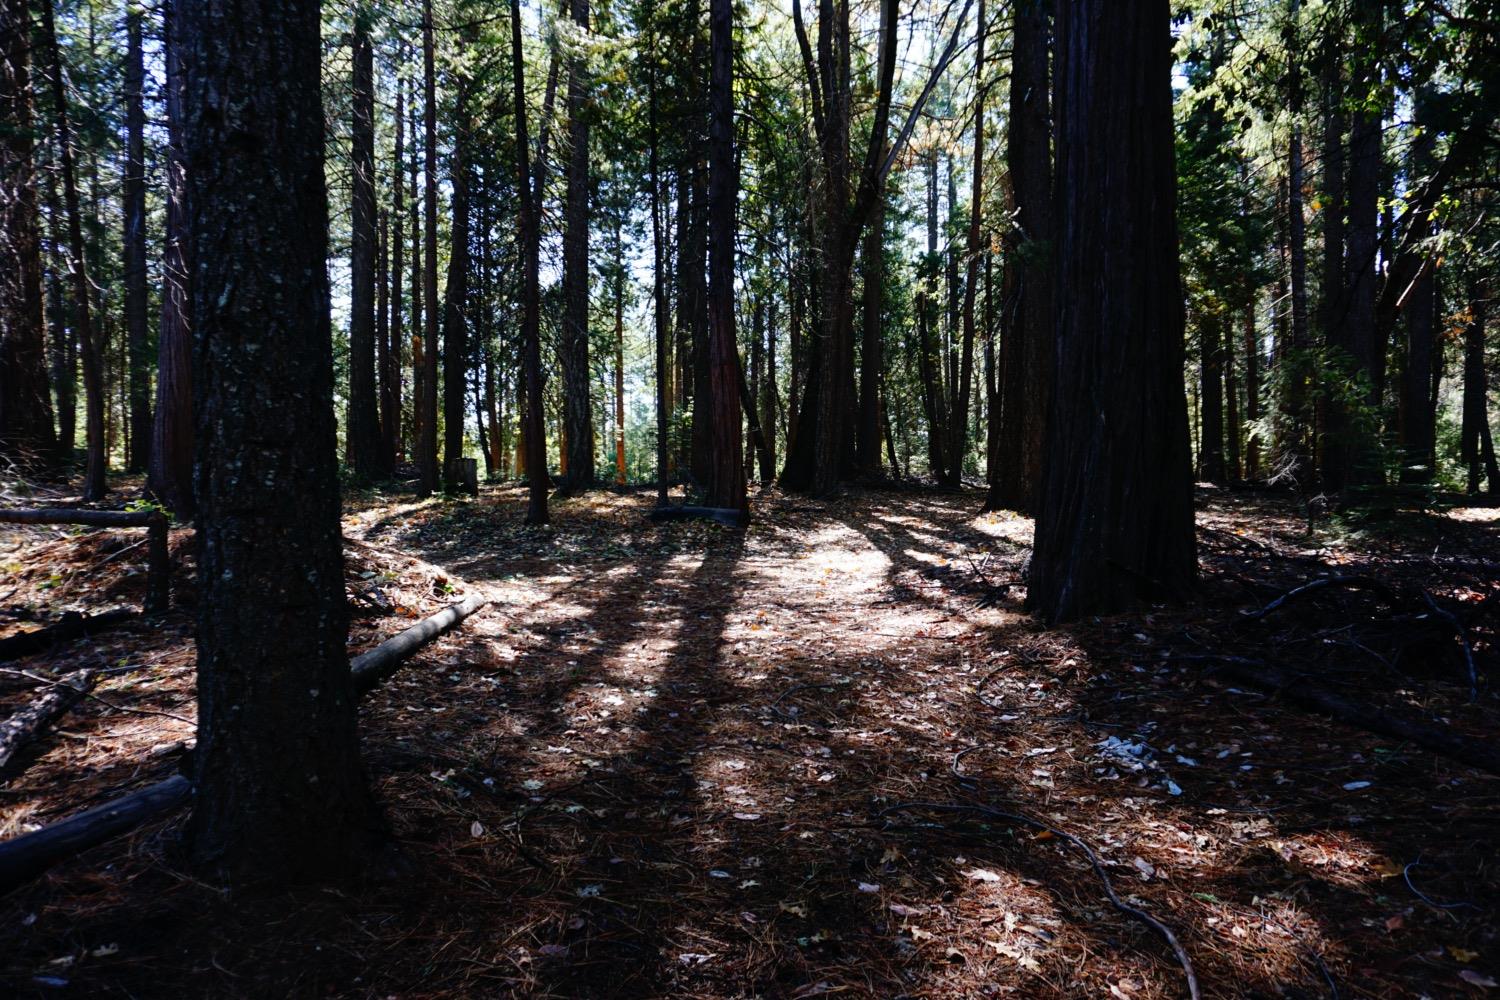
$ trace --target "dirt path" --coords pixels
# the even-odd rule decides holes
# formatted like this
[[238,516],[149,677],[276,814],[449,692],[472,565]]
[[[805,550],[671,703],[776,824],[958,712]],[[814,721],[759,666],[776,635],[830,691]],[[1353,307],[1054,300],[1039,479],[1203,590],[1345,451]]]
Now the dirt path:
[[[1019,611],[1029,521],[975,515],[977,497],[915,493],[857,494],[831,506],[768,496],[744,537],[706,524],[645,525],[647,497],[604,494],[557,504],[554,528],[521,527],[518,492],[502,491],[480,505],[374,503],[349,518],[347,531],[375,566],[354,579],[385,580],[398,605],[435,604],[451,591],[484,590],[496,606],[427,652],[369,700],[362,725],[369,768],[409,867],[397,880],[356,890],[230,900],[180,873],[169,826],[98,852],[0,905],[7,951],[2,982],[44,993],[48,975],[87,995],[435,997],[1186,996],[1183,972],[1160,937],[1112,909],[1088,863],[1060,839],[1016,825],[891,807],[912,802],[975,803],[1036,817],[1088,840],[1120,894],[1178,931],[1209,996],[1329,996],[1396,996],[1481,991],[1493,947],[1495,871],[1489,862],[1496,780],[1300,713],[1164,655],[1214,638],[1250,599],[1234,576],[1267,576],[1249,540],[1209,551],[1206,605],[1044,632]],[[1330,559],[1301,541],[1294,515],[1265,509],[1212,504],[1203,524],[1281,550],[1284,573]],[[363,645],[400,623],[374,616],[355,631]],[[1478,706],[1461,722],[1493,727],[1493,707]],[[1494,525],[1481,518],[1472,544],[1489,544]]]

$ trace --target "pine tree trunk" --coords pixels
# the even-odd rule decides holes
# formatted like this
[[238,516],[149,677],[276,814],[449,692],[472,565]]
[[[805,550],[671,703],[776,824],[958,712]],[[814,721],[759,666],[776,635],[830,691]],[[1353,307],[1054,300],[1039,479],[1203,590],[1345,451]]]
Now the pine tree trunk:
[[1200,325],[1200,407],[1199,476],[1206,482],[1222,486],[1227,480],[1224,455],[1223,396],[1224,372],[1222,349],[1223,334],[1221,317],[1215,313],[1203,316]]
[[982,239],[985,123],[984,116],[987,87],[984,77],[985,69],[986,12],[984,0],[979,0],[976,21],[976,43],[975,72],[977,83],[974,134],[973,173],[962,311],[962,344],[959,367],[956,398],[953,411],[953,430],[954,478],[961,482],[964,460],[970,449],[969,430],[976,330],[976,302],[980,257],[984,250]]
[[615,272],[613,277],[614,307],[614,411],[615,418],[614,437],[615,479],[617,485],[624,486],[627,481],[625,423],[624,323],[624,292],[625,270],[622,236],[617,218],[614,243],[615,247]]
[[62,55],[57,40],[52,4],[40,4],[42,12],[42,34],[49,57],[48,70],[67,221],[69,279],[73,297],[72,308],[84,370],[87,459],[82,494],[86,501],[99,501],[106,493],[107,452],[106,447],[104,365],[102,346],[94,332],[90,280],[88,276],[71,127],[62,71]]
[[392,205],[390,214],[391,236],[389,357],[388,366],[382,375],[384,404],[389,417],[382,421],[384,461],[394,470],[400,459],[402,435],[402,356],[404,348],[404,297],[403,293],[405,236],[404,183],[404,146],[405,82],[398,79],[396,86],[394,154],[391,173]]
[[705,502],[710,507],[748,511],[741,414],[741,378],[736,329],[734,276],[738,166],[734,156],[733,41],[733,0],[710,0],[710,123],[707,216],[710,274],[708,291],[707,380],[710,414],[709,439],[709,472]]
[[412,320],[409,347],[412,371],[412,384],[409,402],[411,417],[411,432],[406,449],[411,461],[420,467],[422,442],[425,438],[426,415],[423,404],[427,374],[423,342],[425,325],[424,306],[423,234],[421,220],[421,190],[419,186],[418,124],[416,86],[413,80],[411,101],[408,108],[411,151],[409,166],[409,181],[411,237],[411,277]]
[[[543,380],[540,359],[540,306],[539,275],[540,211],[544,182],[539,165],[537,177],[533,179],[530,164],[530,141],[527,122],[520,0],[511,0],[512,61],[520,238],[522,253],[522,341],[524,389],[523,433],[529,496],[526,523],[536,525],[548,523],[548,481],[544,416]],[[544,156],[538,156],[539,164],[544,163]]]
[[188,180],[182,141],[182,90],[183,84],[180,0],[170,0],[164,11],[163,60],[166,72],[165,95],[168,141],[165,169],[165,231],[162,267],[162,295],[157,358],[156,398],[147,484],[148,492],[169,509],[181,523],[189,521],[197,515],[193,474],[194,438],[192,404],[191,248]]
[[458,128],[451,163],[451,185],[452,189],[449,268],[445,290],[442,331],[443,345],[443,412],[444,432],[443,477],[445,492],[458,493],[468,489],[458,467],[463,454],[465,428],[465,396],[469,365],[467,321],[470,225],[470,177],[468,137],[475,127],[468,115],[469,80],[459,74],[455,104],[455,118]]
[[[1485,345],[1487,301],[1477,285],[1470,285],[1470,318],[1464,333],[1464,359],[1460,441],[1460,456],[1467,473],[1467,490],[1470,495],[1478,493],[1483,475],[1484,439],[1488,432],[1487,372],[1485,366]],[[1500,487],[1492,475],[1488,486],[1492,493]]]
[[147,313],[146,218],[145,177],[142,13],[132,6],[126,13],[127,47],[125,74],[126,125],[127,132],[123,190],[125,289],[124,307],[129,361],[129,418],[131,447],[128,454],[127,471],[144,472],[149,460],[152,418],[151,407],[151,363]]
[[438,421],[438,376],[439,322],[437,283],[437,193],[436,90],[435,79],[432,0],[423,0],[424,165],[423,201],[424,223],[423,280],[426,308],[422,330],[423,342],[423,377],[420,395],[421,422],[418,461],[421,477],[418,496],[429,496],[439,488]]
[[[589,260],[591,180],[586,70],[582,58],[573,59],[568,68],[569,155],[566,182],[562,285],[563,305],[560,350],[564,396],[564,416],[568,444],[566,490],[590,488],[596,480],[589,352]],[[586,34],[589,28],[589,0],[571,0],[571,17],[578,29]]]
[[[1439,353],[1436,336],[1438,317],[1436,280],[1433,266],[1429,263],[1422,267],[1409,292],[1405,309],[1407,324],[1399,411],[1402,454],[1401,482],[1431,483],[1436,471],[1435,385]],[[1422,128],[1411,149],[1410,172],[1413,177],[1425,177],[1433,170],[1436,134],[1431,114],[1432,93],[1424,87],[1416,97],[1416,120]],[[1420,236],[1431,235],[1432,227],[1428,220],[1417,220]]]
[[998,475],[993,475],[986,510],[1035,511],[1041,486],[1041,466],[1051,408],[1055,343],[1053,331],[1052,247],[1053,229],[1052,178],[1052,74],[1049,69],[1049,3],[1045,0],[1017,0],[1014,16],[1013,64],[1005,152],[1014,202],[1014,230],[1008,239],[1007,273],[1002,281],[1002,334],[1007,342],[1001,349],[1001,420]]
[[864,239],[862,255],[863,270],[860,386],[859,391],[859,419],[856,436],[856,467],[865,474],[879,476],[881,469],[880,385],[883,368],[882,336],[882,320],[885,277],[884,243],[885,237],[885,199],[883,184]]
[[310,0],[207,0],[182,6],[183,140],[191,187],[196,438],[201,510],[199,533],[198,730],[190,840],[199,865],[237,882],[326,880],[356,874],[379,837],[377,817],[363,778],[347,652],[328,288],[324,110],[320,95],[320,5]]
[[1183,324],[1175,214],[1176,189],[1168,0],[1147,0],[1126,6],[1113,0],[1065,0],[1058,5],[1056,123],[1058,218],[1055,273],[1059,288],[1057,384],[1029,584],[1028,605],[1052,622],[1119,610],[1139,600],[1182,596],[1193,588],[1196,570],[1190,451],[1183,383]]
[[24,465],[54,463],[58,450],[48,389],[46,326],[42,276],[41,239],[38,205],[34,107],[31,76],[32,30],[27,0],[0,0],[0,455]]
[[[1245,360],[1245,421],[1253,428],[1260,419],[1260,394],[1261,390],[1260,369],[1261,348],[1256,321],[1256,292],[1252,290],[1243,309],[1243,329]],[[1260,455],[1260,438],[1258,432],[1253,429],[1246,436],[1244,474],[1246,481],[1257,482],[1261,478]]]
[[381,457],[377,393],[375,307],[376,209],[374,170],[374,90],[373,49],[368,28],[369,11],[356,10],[351,41],[353,71],[352,88],[351,200],[352,214],[350,275],[349,384],[346,435],[348,455],[355,477],[367,481],[385,474]]

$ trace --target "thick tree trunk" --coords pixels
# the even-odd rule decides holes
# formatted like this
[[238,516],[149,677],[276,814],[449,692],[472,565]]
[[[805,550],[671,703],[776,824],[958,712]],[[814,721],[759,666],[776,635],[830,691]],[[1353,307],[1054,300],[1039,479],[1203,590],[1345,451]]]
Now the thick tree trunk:
[[1190,452],[1183,384],[1183,325],[1177,231],[1168,0],[1123,5],[1111,0],[1065,0],[1058,6],[1056,131],[1059,224],[1057,239],[1057,382],[1027,604],[1052,622],[1119,610],[1143,598],[1178,597],[1192,589],[1196,573]]
[[444,490],[449,493],[467,492],[460,469],[465,433],[465,390],[469,367],[467,322],[470,226],[470,198],[469,139],[474,126],[468,115],[469,81],[460,74],[457,82],[456,107],[457,134],[451,163],[450,180],[452,189],[449,268],[445,290],[442,332],[443,354]]
[[[589,260],[591,180],[586,68],[582,58],[574,58],[568,68],[569,157],[567,166],[562,280],[563,310],[559,358],[562,370],[567,449],[565,489],[573,490],[591,487],[596,480],[589,352]],[[589,31],[589,0],[570,0],[571,17],[578,29],[585,34]]]
[[126,13],[127,49],[125,73],[126,127],[126,154],[123,191],[125,288],[124,306],[129,362],[129,449],[126,470],[133,472],[145,472],[149,459],[152,423],[151,398],[151,362],[147,312],[148,308],[144,134],[145,117],[143,88],[144,70],[142,14],[138,8],[130,7]]
[[425,325],[421,208],[422,200],[419,184],[418,125],[416,84],[413,80],[408,124],[411,141],[411,155],[409,165],[409,178],[411,245],[411,284],[412,316],[409,350],[412,370],[412,384],[409,402],[411,431],[406,450],[412,462],[420,467],[422,442],[425,438],[426,417],[423,405],[427,375],[423,341]]
[[709,471],[705,500],[707,506],[748,511],[741,416],[741,374],[735,312],[735,250],[738,165],[734,155],[733,40],[733,0],[710,0],[710,120],[707,219],[710,270],[708,293],[707,369],[710,419],[709,434]]
[[322,880],[355,874],[379,837],[376,813],[362,776],[346,639],[328,282],[324,111],[320,93],[320,5],[312,0],[205,0],[181,7],[184,75],[183,133],[192,205],[195,424],[198,468],[200,611],[197,636],[199,716],[194,805],[189,831],[194,857],[207,870],[242,881]]
[[62,55],[57,40],[52,4],[40,4],[42,13],[42,34],[50,57],[48,69],[67,220],[69,273],[77,338],[81,348],[84,374],[87,457],[83,494],[85,500],[101,500],[106,492],[107,455],[105,433],[104,364],[101,345],[94,332],[90,280],[88,276],[71,127],[62,71]]
[[548,480],[544,417],[543,379],[540,358],[540,307],[539,274],[540,211],[544,185],[541,170],[545,155],[538,155],[538,176],[533,180],[530,162],[530,141],[527,122],[520,0],[510,0],[512,60],[520,241],[522,252],[522,365],[524,384],[523,432],[529,495],[526,523],[536,525],[548,523]]
[[168,141],[165,169],[165,232],[162,267],[162,295],[157,358],[156,402],[147,484],[148,491],[183,523],[196,516],[195,487],[193,474],[192,343],[190,275],[192,263],[187,165],[182,145],[182,73],[179,0],[171,0],[165,8],[164,24],[165,95]]
[[32,29],[27,0],[0,0],[0,456],[26,464],[51,464],[57,457],[58,441],[54,431],[48,388],[46,331],[38,202],[34,107],[31,77]]
[[351,225],[349,361],[349,396],[346,428],[348,457],[356,478],[367,481],[387,473],[381,458],[377,389],[375,329],[376,200],[374,170],[374,74],[368,10],[357,9],[351,40],[353,72],[352,86]]

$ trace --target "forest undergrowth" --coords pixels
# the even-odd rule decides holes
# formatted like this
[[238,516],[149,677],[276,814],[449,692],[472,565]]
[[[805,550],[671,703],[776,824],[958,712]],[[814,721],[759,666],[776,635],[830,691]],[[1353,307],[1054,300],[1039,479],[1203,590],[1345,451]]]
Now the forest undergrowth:
[[[1206,997],[1485,996],[1500,975],[1494,838],[1500,795],[1496,774],[1360,723],[1379,718],[1425,724],[1482,753],[1500,736],[1494,676],[1500,620],[1500,509],[1403,495],[1308,526],[1304,510],[1281,495],[1199,492],[1200,598],[1049,630],[1022,611],[1031,521],[1009,514],[979,514],[979,492],[852,491],[824,503],[763,491],[747,533],[703,523],[648,524],[649,492],[597,492],[554,502],[551,527],[523,526],[524,490],[487,486],[478,503],[360,494],[344,519],[352,652],[366,648],[461,595],[482,594],[493,604],[421,653],[361,705],[364,759],[400,857],[370,884],[275,894],[230,893],[191,877],[178,846],[181,815],[87,853],[0,901],[0,992],[13,996],[624,997],[1185,997],[1187,970],[1141,912],[1176,935]],[[192,537],[173,532],[178,610],[0,665],[0,715],[26,704],[41,682],[89,665],[112,673],[0,780],[0,836],[8,838],[174,773],[185,762],[193,732]],[[139,603],[146,558],[129,533],[17,527],[0,535],[0,557],[15,588],[0,597],[0,634],[24,630],[61,613]],[[1310,690],[1353,704],[1363,717],[1338,722],[1305,703]]]

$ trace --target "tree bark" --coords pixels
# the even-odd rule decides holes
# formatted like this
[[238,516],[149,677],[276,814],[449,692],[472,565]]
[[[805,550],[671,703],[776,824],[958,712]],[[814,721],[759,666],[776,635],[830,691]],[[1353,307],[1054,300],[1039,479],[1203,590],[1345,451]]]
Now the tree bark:
[[106,492],[107,454],[106,445],[104,368],[101,345],[94,332],[90,280],[88,276],[71,127],[62,72],[62,55],[57,40],[52,4],[41,5],[43,37],[50,57],[48,69],[67,220],[69,273],[77,338],[81,348],[84,374],[87,453],[83,498],[89,501],[102,499]]
[[195,488],[193,477],[192,346],[190,273],[192,269],[186,163],[182,146],[182,74],[179,0],[169,0],[164,13],[164,57],[167,130],[165,233],[162,267],[162,295],[157,358],[157,388],[147,485],[148,491],[183,523],[196,517]]
[[439,329],[437,282],[437,191],[436,88],[435,81],[432,0],[423,0],[424,167],[423,204],[424,218],[423,279],[426,307],[423,329],[423,377],[419,402],[421,417],[418,461],[421,477],[418,496],[431,496],[439,487],[437,418]]
[[471,175],[469,163],[469,146],[473,125],[468,113],[469,81],[461,73],[458,78],[455,106],[456,133],[450,171],[452,188],[449,268],[445,290],[443,319],[444,437],[444,490],[450,494],[467,492],[459,468],[463,452],[465,429],[465,390],[469,369],[467,317],[469,264]]
[[31,74],[32,27],[27,0],[0,0],[0,455],[23,464],[51,465],[59,456],[48,390],[46,327],[42,277],[41,236],[39,223],[34,108]]
[[401,456],[402,429],[402,355],[404,347],[404,298],[403,294],[405,237],[404,182],[403,172],[405,152],[404,148],[405,82],[398,79],[396,85],[394,153],[391,174],[392,201],[391,214],[390,318],[388,367],[382,374],[382,399],[388,417],[382,420],[384,461],[394,470]]
[[1286,85],[1292,124],[1288,148],[1288,177],[1286,187],[1287,247],[1291,305],[1290,343],[1277,345],[1278,364],[1289,366],[1282,378],[1284,387],[1280,402],[1282,413],[1282,440],[1274,442],[1280,454],[1278,473],[1283,473],[1300,488],[1305,489],[1310,485],[1312,456],[1311,449],[1312,419],[1309,397],[1311,367],[1307,296],[1306,225],[1304,211],[1304,173],[1303,138],[1301,122],[1303,89],[1299,59],[1298,19],[1300,15],[1300,0],[1288,0],[1284,45],[1288,54]]
[[1222,486],[1227,480],[1224,449],[1223,392],[1224,380],[1222,316],[1215,312],[1202,316],[1199,324],[1200,344],[1200,412],[1199,475],[1204,481]]
[[1056,130],[1059,225],[1056,244],[1058,369],[1057,382],[1029,582],[1028,605],[1051,622],[1116,611],[1141,599],[1180,597],[1193,588],[1196,572],[1190,451],[1183,383],[1183,321],[1176,224],[1169,4],[1162,0],[1123,5],[1110,0],[1065,0],[1058,6]]
[[[1467,472],[1467,492],[1472,495],[1478,493],[1484,476],[1482,444],[1488,421],[1487,376],[1485,365],[1485,343],[1487,303],[1477,285],[1470,285],[1470,316],[1464,332],[1464,377],[1461,414],[1460,456]],[[1492,477],[1489,486],[1492,493],[1500,486]]]
[[[587,68],[581,56],[570,61],[568,72],[569,159],[567,167],[562,279],[563,310],[559,358],[562,369],[567,450],[565,489],[574,490],[591,487],[596,479],[589,351],[589,262],[591,178],[589,138]],[[589,0],[570,0],[570,16],[579,30],[586,34],[589,29]]]
[[320,93],[320,5],[312,0],[205,0],[181,7],[184,77],[183,134],[192,206],[195,423],[198,471],[200,607],[197,636],[199,717],[190,841],[199,866],[235,881],[311,881],[354,875],[380,838],[374,805],[363,779],[347,653],[329,306],[324,111]]
[[976,299],[980,257],[983,252],[982,229],[984,168],[984,110],[987,88],[984,77],[985,69],[986,13],[985,0],[978,0],[975,31],[976,39],[975,74],[977,87],[974,131],[973,172],[962,311],[962,342],[957,376],[957,388],[951,420],[954,486],[961,483],[964,461],[970,450],[970,415],[976,329]]
[[520,239],[522,251],[522,365],[525,382],[523,424],[526,469],[529,489],[526,523],[536,525],[548,523],[548,480],[544,418],[543,380],[540,359],[540,307],[539,274],[540,211],[544,185],[541,172],[544,161],[545,139],[539,145],[544,153],[538,156],[538,177],[532,177],[525,91],[525,70],[519,0],[511,0],[512,61]]
[[143,88],[144,70],[142,14],[138,8],[128,7],[126,13],[127,50],[125,72],[126,126],[127,133],[123,191],[125,288],[124,306],[129,362],[129,449],[126,467],[129,472],[145,472],[149,461],[152,424],[151,397],[151,364],[147,314],[148,304],[146,252],[146,221],[144,127],[145,121]]
[[883,369],[882,326],[885,274],[885,195],[882,183],[864,240],[862,255],[863,273],[859,402],[859,417],[856,432],[856,466],[862,473],[878,476],[881,470],[880,384]]
[[[1436,336],[1438,320],[1436,280],[1432,266],[1422,266],[1409,293],[1406,308],[1407,325],[1399,409],[1402,456],[1401,482],[1426,483],[1433,480],[1436,470],[1436,372],[1439,353]],[[1436,138],[1431,112],[1432,94],[1427,87],[1417,93],[1415,115],[1421,130],[1411,149],[1410,170],[1413,177],[1428,176],[1433,169]],[[1422,220],[1418,235],[1427,236],[1432,233],[1432,222]]]
[[388,473],[381,459],[377,390],[375,331],[376,200],[374,170],[374,84],[373,51],[369,30],[370,10],[360,6],[355,12],[351,43],[353,71],[352,92],[351,199],[352,211],[350,275],[349,386],[346,433],[347,453],[355,477],[366,482]]

